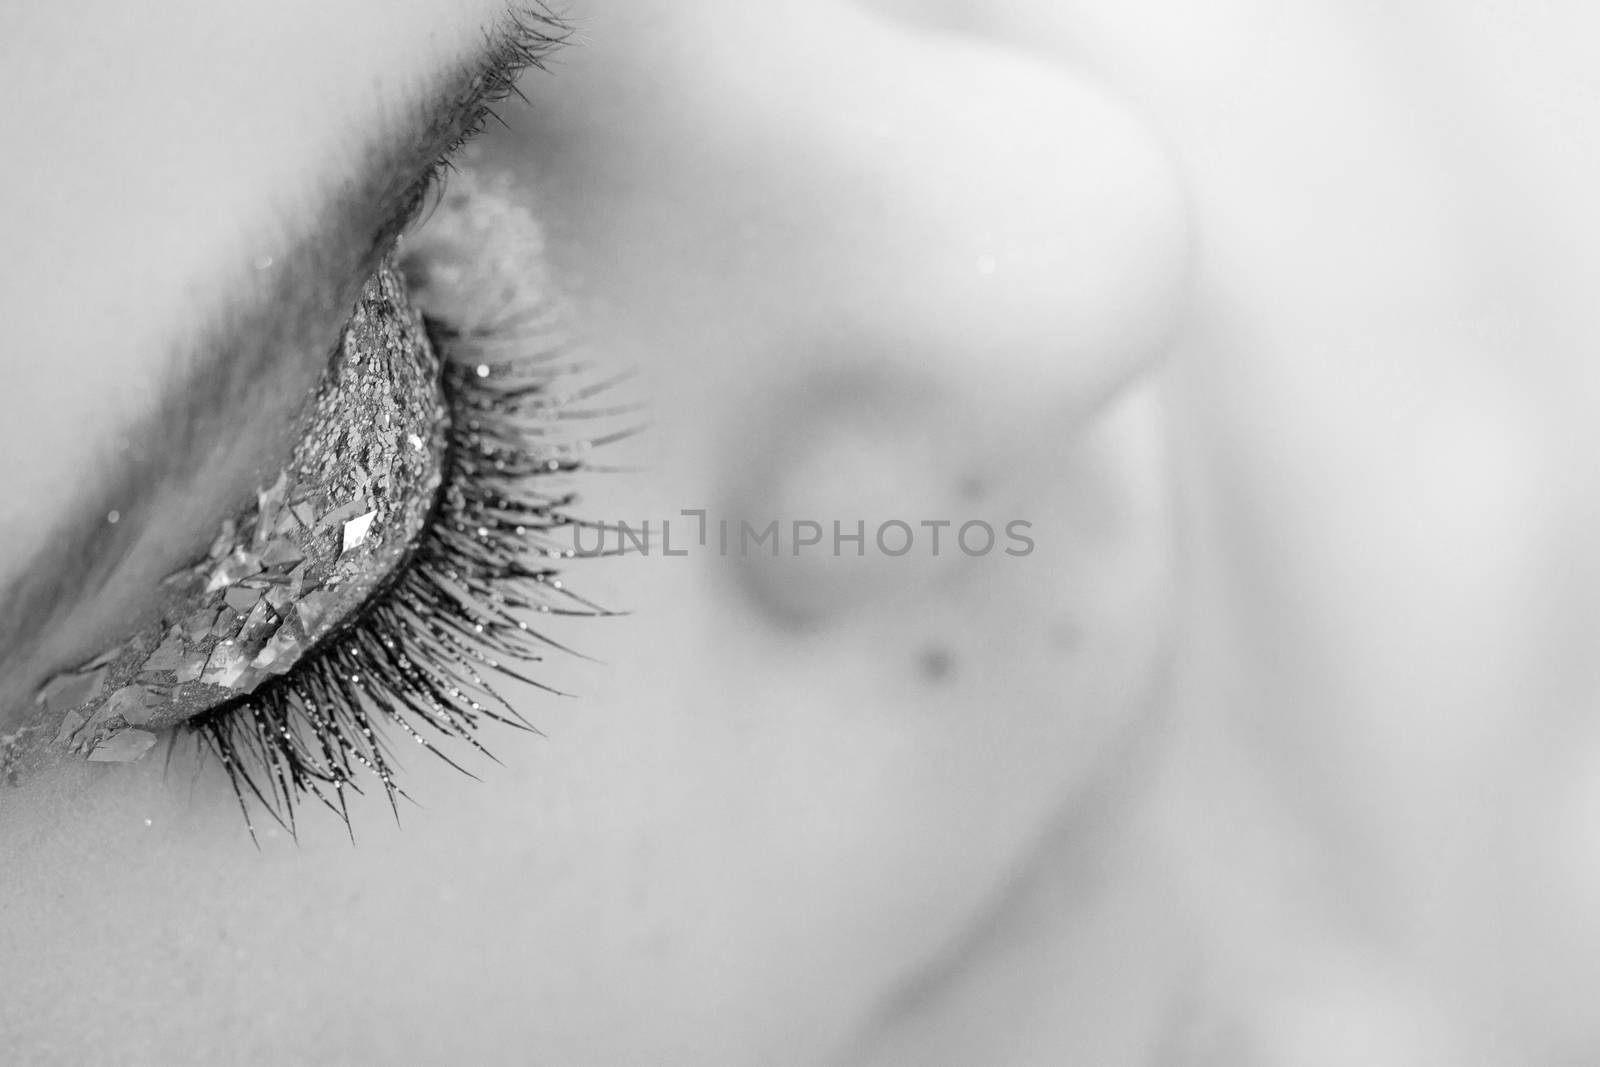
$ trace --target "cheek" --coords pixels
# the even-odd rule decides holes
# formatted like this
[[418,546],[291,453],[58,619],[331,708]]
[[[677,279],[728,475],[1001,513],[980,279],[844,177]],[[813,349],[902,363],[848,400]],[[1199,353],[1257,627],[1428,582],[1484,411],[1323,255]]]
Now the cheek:
[[[969,556],[948,547],[937,560],[787,556],[753,589],[748,560],[718,554],[715,534],[720,486],[674,469],[590,493],[593,513],[610,521],[651,519],[657,540],[651,556],[572,567],[574,583],[632,615],[561,635],[608,661],[568,683],[583,699],[550,720],[537,771],[504,790],[506,808],[484,812],[485,825],[512,820],[494,839],[519,841],[521,904],[492,892],[481,895],[534,956],[563,964],[522,978],[557,995],[605,1004],[620,974],[650,1008],[635,1023],[655,1041],[687,1041],[681,1020],[703,1015],[801,1019],[820,1036],[848,1020],[940,950],[995,898],[1059,817],[1092,788],[1122,791],[1127,752],[1148,749],[1158,722],[1151,686],[1163,654],[1171,576],[1163,471],[1148,397],[1124,400],[1090,429],[1034,439],[1039,458],[1020,461],[962,514],[1031,520],[1031,554]],[[794,590],[832,581],[841,563],[878,589],[871,597],[810,599]],[[703,550],[683,507],[706,507],[714,525]],[[661,519],[669,520],[684,557],[660,555]],[[871,569],[911,564],[884,577]]]
[[[976,409],[1010,421],[1080,416],[1157,357],[1187,297],[1189,230],[1185,190],[1152,130],[1100,89],[1061,70],[951,36],[907,31],[843,6],[796,15],[782,4],[756,12],[718,9],[702,28],[706,50],[653,47],[648,39],[610,54],[598,45],[572,57],[581,75],[532,113],[533,133],[507,162],[533,174],[559,221],[556,260],[605,303],[618,335],[612,342],[697,400],[799,365],[866,361],[924,374],[967,396]],[[798,48],[826,19],[827,47]]]
[[[145,1001],[92,1013],[95,1037],[151,1032],[129,1014],[152,998],[187,1005],[171,1037],[312,1033],[329,1057],[501,1051],[516,1040],[565,1060],[646,1061],[690,1049],[701,1062],[767,1062],[794,1054],[796,1033],[824,1043],[976,915],[1073,798],[1116,772],[1112,754],[1146,741],[1172,586],[1164,462],[1152,400],[1127,382],[1153,357],[1178,306],[1185,259],[1181,199],[1151,140],[1095,92],[976,50],[898,34],[839,10],[826,72],[791,58],[678,112],[648,90],[652,77],[693,88],[693,71],[655,69],[673,50],[608,58],[600,42],[570,64],[613,63],[640,83],[568,76],[532,139],[561,264],[584,284],[595,345],[643,367],[656,392],[646,448],[616,457],[645,471],[590,479],[589,515],[693,530],[684,508],[756,522],[810,518],[825,525],[826,552],[762,562],[708,550],[571,565],[573,587],[631,616],[570,626],[554,635],[610,666],[553,657],[547,679],[582,699],[528,703],[549,741],[496,746],[509,762],[477,784],[420,764],[404,835],[389,830],[378,799],[356,814],[363,844],[351,850],[332,824],[299,849],[248,850],[223,787],[162,783],[157,765],[79,791],[77,778],[0,817],[19,840],[16,903],[32,922],[6,927],[3,957],[38,977],[22,1005],[40,1035],[84,1029],[74,992],[95,975],[133,975]],[[942,555],[832,554],[832,522],[905,520],[922,546],[925,520],[950,520]],[[1000,530],[996,548],[970,557],[951,541],[969,518]],[[1005,555],[1008,521],[1029,521],[1030,553]],[[172,871],[190,872],[182,898],[171,892]]]
[[[1187,248],[1181,192],[1152,139],[1095,91],[982,52],[913,39],[865,22],[845,33],[845,70],[751,79],[688,124],[642,97],[636,110],[579,94],[552,103],[530,158],[556,211],[557,258],[586,283],[596,338],[644,368],[655,392],[643,476],[594,484],[586,495],[595,518],[654,526],[655,553],[596,567],[604,601],[636,613],[614,625],[604,693],[586,692],[585,743],[638,769],[637,880],[649,886],[676,946],[663,974],[704,966],[731,979],[710,990],[663,980],[664,997],[785,1005],[787,1014],[839,1019],[926,958],[986,903],[1069,801],[1110,773],[1112,752],[1146,741],[1173,588],[1163,443],[1152,398],[1129,382],[1156,357],[1181,305]],[[998,530],[998,547],[969,557],[955,541],[962,522],[977,519]],[[874,542],[882,523],[908,524],[918,547],[892,558]],[[562,108],[631,118],[565,137]],[[778,522],[779,558],[739,540],[742,521],[759,530]],[[1009,557],[1004,527],[1028,521],[1033,551]],[[819,523],[821,543],[793,555],[794,520]],[[937,559],[923,520],[950,520]],[[866,551],[833,541],[862,522]],[[686,557],[661,554],[662,520]],[[729,552],[719,545],[718,518],[734,525]]]

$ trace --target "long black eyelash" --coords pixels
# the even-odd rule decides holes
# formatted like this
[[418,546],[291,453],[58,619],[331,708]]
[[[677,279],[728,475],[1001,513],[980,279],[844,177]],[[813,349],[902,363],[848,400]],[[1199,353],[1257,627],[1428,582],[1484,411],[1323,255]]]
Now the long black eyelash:
[[[566,346],[543,335],[538,322],[509,321],[485,335],[461,336],[447,323],[430,321],[428,333],[445,359],[445,388],[451,407],[443,479],[424,534],[388,586],[348,625],[309,654],[289,675],[270,681],[248,697],[190,720],[188,728],[225,768],[253,839],[252,800],[293,835],[298,802],[314,796],[351,826],[346,790],[360,791],[362,771],[377,778],[398,816],[397,766],[381,728],[387,725],[470,776],[434,740],[453,737],[493,760],[475,734],[485,721],[538,731],[498,693],[487,676],[503,676],[548,690],[520,669],[558,645],[527,623],[528,614],[604,614],[604,610],[566,588],[551,561],[574,555],[555,535],[580,521],[567,513],[576,496],[561,486],[584,465],[580,455],[601,441],[560,442],[550,431],[552,410],[593,393],[593,388],[562,397],[552,391],[578,368],[557,364]],[[415,189],[411,216],[442,203],[453,154],[485,128],[496,104],[516,93],[518,76],[529,67],[543,69],[548,58],[571,34],[562,19],[540,3],[521,7],[489,43],[489,60],[468,85],[475,109]],[[498,350],[512,337],[526,337],[528,350],[517,359],[462,363],[462,351]]]
[[[550,407],[552,386],[560,376],[550,364],[562,347],[531,339],[532,352],[516,360],[471,365],[446,360],[445,385],[451,406],[443,481],[426,530],[397,575],[354,621],[309,654],[288,676],[271,681],[245,699],[195,718],[187,727],[224,766],[253,839],[252,800],[293,835],[298,802],[314,796],[350,825],[346,790],[360,791],[361,771],[375,776],[399,815],[395,761],[380,727],[387,725],[462,770],[434,741],[453,736],[488,756],[475,731],[487,720],[535,730],[484,677],[499,675],[547,689],[519,669],[554,645],[519,614],[601,614],[603,610],[565,588],[550,561],[573,553],[558,546],[553,533],[571,524],[572,492],[552,488],[583,465],[572,453],[592,443],[560,446],[535,425]],[[513,94],[523,98],[516,81],[529,68],[545,69],[548,57],[572,36],[565,20],[540,2],[514,7],[509,20],[487,40],[487,60],[465,87],[475,107],[413,190],[409,227],[443,201],[452,155],[499,116],[493,108]],[[472,344],[442,323],[428,323],[435,346]]]
[[[291,674],[266,685],[240,703],[217,709],[190,722],[206,750],[221,759],[253,837],[252,800],[293,834],[297,801],[309,796],[320,800],[349,824],[346,789],[357,790],[362,771],[375,776],[399,814],[395,764],[381,727],[387,725],[462,770],[433,740],[453,736],[488,756],[475,733],[486,720],[534,729],[495,689],[489,677],[504,676],[547,689],[521,672],[547,649],[561,647],[527,623],[528,614],[604,614],[604,610],[566,588],[551,562],[575,554],[559,536],[578,521],[568,513],[576,498],[563,484],[584,465],[581,455],[600,440],[563,443],[546,437],[551,410],[564,402],[552,389],[572,368],[552,365],[563,349],[554,343],[522,359],[466,366],[447,360],[445,377],[451,412],[444,476],[428,528],[391,585],[361,612],[359,619],[309,655]],[[432,322],[430,333],[443,347],[473,343]]]

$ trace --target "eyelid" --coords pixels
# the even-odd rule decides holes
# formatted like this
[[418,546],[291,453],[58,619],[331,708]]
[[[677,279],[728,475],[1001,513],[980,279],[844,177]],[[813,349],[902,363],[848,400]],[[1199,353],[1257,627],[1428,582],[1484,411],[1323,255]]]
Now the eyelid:
[[391,757],[376,729],[385,721],[444,761],[459,767],[436,741],[448,737],[483,752],[476,733],[486,721],[534,728],[488,679],[501,676],[546,690],[523,671],[548,648],[561,648],[533,626],[538,614],[603,614],[604,610],[573,592],[557,576],[552,561],[576,555],[557,538],[576,521],[568,514],[576,495],[564,488],[598,438],[572,440],[564,431],[552,399],[585,396],[584,375],[559,357],[566,348],[543,260],[540,227],[525,210],[469,179],[451,194],[411,252],[431,265],[421,303],[452,351],[441,353],[452,411],[446,473],[429,526],[388,588],[363,608],[360,618],[292,672],[238,708],[207,714],[193,724],[207,748],[222,759],[248,821],[252,798],[292,832],[296,800],[316,796],[349,823],[344,790],[362,767],[377,777],[392,803],[398,794]]
[[[39,509],[16,513],[0,594],[8,610],[0,620],[0,731],[22,724],[13,714],[49,672],[94,651],[93,641],[135,621],[143,587],[180,562],[185,547],[171,543],[172,525],[187,525],[197,538],[257,476],[263,453],[287,450],[286,430],[320,373],[351,303],[392,237],[440,194],[432,192],[440,151],[478,129],[526,64],[540,65],[569,33],[559,20],[536,4],[521,4],[487,33],[483,49],[421,80],[434,95],[393,109],[403,123],[372,122],[351,139],[349,169],[310,183],[330,194],[327,204],[303,203],[290,215],[269,220],[249,244],[228,245],[237,262],[209,264],[198,277],[205,283],[173,313],[172,324],[150,335],[162,359],[135,387],[85,411],[85,430],[52,445],[49,434],[25,444],[48,449],[77,471],[70,493],[60,496],[66,478],[51,485],[59,500],[56,521],[41,527]],[[19,500],[34,493],[25,478]],[[115,510],[120,522],[104,521]]]
[[292,668],[296,658],[362,604],[397,565],[422,527],[441,475],[446,412],[439,384],[439,364],[406,301],[403,284],[390,264],[383,264],[365,286],[307,417],[291,464],[257,494],[256,508],[222,526],[206,558],[169,576],[161,585],[160,619],[90,663],[89,669],[55,677],[40,694],[47,710],[63,715],[57,740],[102,761],[131,751],[123,729],[169,726],[220,702],[247,694],[265,681]]
[[[294,806],[303,793],[320,797],[347,819],[342,792],[363,766],[395,797],[394,764],[377,727],[385,721],[451,763],[435,738],[451,737],[481,750],[476,732],[485,721],[531,727],[488,678],[498,674],[541,688],[521,667],[555,645],[530,623],[539,614],[603,614],[558,579],[552,561],[577,555],[558,535],[576,522],[568,513],[576,498],[565,485],[598,437],[573,441],[564,427],[595,427],[593,420],[565,420],[565,407],[597,392],[566,359],[536,222],[502,197],[476,191],[473,179],[447,197],[438,217],[411,244],[410,255],[427,268],[420,290],[453,359],[427,365],[442,374],[453,415],[429,414],[433,430],[450,438],[437,494],[427,478],[408,477],[400,507],[431,518],[397,545],[367,513],[305,511],[304,487],[281,481],[266,489],[246,519],[225,529],[212,556],[186,577],[207,599],[199,612],[168,617],[128,655],[88,665],[103,690],[67,719],[56,740],[98,761],[140,758],[155,742],[153,729],[178,715],[145,699],[154,686],[214,695],[234,686],[238,695],[190,720],[188,726],[227,771],[248,821],[255,802],[292,830]],[[372,434],[439,452],[369,399],[395,376],[363,343],[348,358],[362,367],[330,422],[337,446],[310,452],[323,478],[348,484],[351,453],[361,454]],[[334,571],[322,571],[323,590],[284,595],[284,566],[297,565],[308,586],[313,576],[292,558],[269,560],[281,524],[321,537]],[[380,542],[363,567],[367,586],[349,586],[342,607],[326,599],[347,549],[363,553],[368,536]],[[300,641],[297,660],[279,662],[270,644],[283,631]],[[252,590],[243,620],[220,606],[239,589]],[[351,428],[371,408],[381,409],[366,431]],[[52,698],[77,700],[74,676]],[[262,622],[278,627],[271,635],[252,626]]]

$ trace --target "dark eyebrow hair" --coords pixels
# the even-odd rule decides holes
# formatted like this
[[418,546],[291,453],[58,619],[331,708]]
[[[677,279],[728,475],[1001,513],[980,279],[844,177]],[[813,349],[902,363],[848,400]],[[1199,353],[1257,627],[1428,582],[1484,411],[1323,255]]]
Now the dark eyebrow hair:
[[[540,4],[513,4],[484,34],[483,44],[470,58],[436,74],[409,111],[382,115],[384,132],[367,146],[355,174],[332,185],[322,203],[306,213],[306,232],[292,237],[270,268],[244,253],[234,276],[242,280],[193,341],[176,352],[156,409],[122,434],[104,469],[55,529],[45,548],[28,560],[0,592],[0,681],[48,665],[25,662],[77,605],[103,587],[139,541],[160,491],[193,478],[239,423],[253,392],[272,379],[315,382],[341,340],[314,332],[331,318],[346,319],[366,277],[428,202],[449,167],[448,156],[493,117],[492,105],[517,91],[516,78],[529,67],[543,68],[546,58],[571,35],[565,21]],[[7,709],[0,706],[0,727],[7,725]],[[106,521],[114,508],[119,521]]]

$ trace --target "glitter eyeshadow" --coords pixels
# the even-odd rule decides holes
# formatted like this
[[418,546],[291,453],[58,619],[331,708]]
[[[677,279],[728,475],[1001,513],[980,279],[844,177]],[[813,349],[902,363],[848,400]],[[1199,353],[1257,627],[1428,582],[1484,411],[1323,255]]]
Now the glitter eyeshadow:
[[[345,791],[370,774],[394,804],[400,794],[392,739],[407,740],[459,767],[438,742],[451,737],[483,752],[477,730],[488,721],[533,728],[489,681],[498,676],[548,690],[522,667],[558,645],[532,624],[540,614],[605,614],[558,578],[555,561],[573,558],[576,494],[569,483],[594,448],[633,433],[634,406],[585,407],[626,375],[608,379],[579,357],[549,278],[538,224],[499,184],[461,170],[422,231],[368,283],[306,423],[306,433],[288,468],[218,530],[206,555],[161,584],[165,608],[157,625],[43,686],[38,699],[60,717],[56,744],[97,763],[138,760],[154,746],[156,731],[177,723],[222,763],[253,834],[251,812],[258,804],[293,833],[298,801],[315,796],[349,823]],[[426,327],[408,309],[406,288]]]
[[439,486],[449,410],[441,391],[440,366],[392,262],[385,262],[366,283],[304,423],[298,445],[287,467],[255,494],[254,506],[222,524],[206,556],[162,581],[160,618],[130,640],[47,682],[37,697],[47,710],[63,715],[56,742],[95,761],[136,760],[154,744],[154,731],[250,694],[267,678],[288,673],[305,653],[368,599],[398,566],[421,530]]

